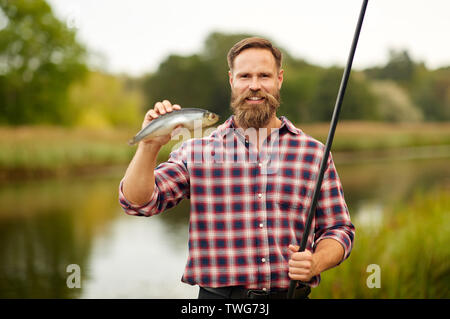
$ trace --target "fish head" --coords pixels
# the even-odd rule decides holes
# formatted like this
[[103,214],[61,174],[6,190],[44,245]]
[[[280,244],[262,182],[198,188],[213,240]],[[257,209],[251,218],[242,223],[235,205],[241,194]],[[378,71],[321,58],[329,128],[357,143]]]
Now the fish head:
[[218,122],[220,116],[212,112],[206,111],[203,116],[203,123],[205,126],[209,126],[213,125]]

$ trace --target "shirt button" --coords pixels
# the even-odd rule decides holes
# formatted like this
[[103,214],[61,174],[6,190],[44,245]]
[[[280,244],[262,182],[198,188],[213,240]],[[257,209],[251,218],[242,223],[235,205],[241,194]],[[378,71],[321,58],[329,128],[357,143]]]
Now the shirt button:
[[258,164],[259,167],[262,167],[262,163],[260,161]]
[[260,223],[259,226],[261,228],[265,227],[264,226],[263,223]]
[[263,287],[265,288],[262,288],[263,291],[267,291],[267,288]]
[[260,193],[258,193],[257,196],[258,198],[262,198],[263,195]]
[[265,260],[267,259],[263,258],[260,260],[264,263],[267,261]]

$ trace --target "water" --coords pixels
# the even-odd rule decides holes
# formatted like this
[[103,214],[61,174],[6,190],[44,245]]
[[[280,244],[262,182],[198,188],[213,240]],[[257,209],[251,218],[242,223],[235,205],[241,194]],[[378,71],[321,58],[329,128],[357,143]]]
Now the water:
[[[185,200],[177,207],[158,216],[149,218],[126,216],[118,206],[117,191],[119,181],[125,170],[124,166],[107,175],[33,181],[18,181],[0,185],[0,298],[196,298],[198,289],[180,282],[186,260],[189,210],[189,203]],[[379,161],[368,163],[348,162],[336,155],[336,163],[354,224],[375,227],[381,225],[385,208],[401,201],[408,201],[414,193],[450,184],[450,169],[448,159],[388,161]],[[66,281],[72,272],[66,272],[67,266],[76,263],[80,268],[81,288],[69,288]]]

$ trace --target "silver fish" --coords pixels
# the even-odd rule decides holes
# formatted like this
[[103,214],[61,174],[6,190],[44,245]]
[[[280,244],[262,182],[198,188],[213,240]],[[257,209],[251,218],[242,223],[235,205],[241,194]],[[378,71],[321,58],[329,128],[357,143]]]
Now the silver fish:
[[183,109],[173,111],[162,115],[152,121],[132,138],[128,142],[129,145],[133,145],[148,137],[164,136],[171,133],[178,125],[193,130],[196,121],[201,121],[202,127],[203,128],[213,125],[219,120],[219,116],[216,114],[200,108],[181,108]]

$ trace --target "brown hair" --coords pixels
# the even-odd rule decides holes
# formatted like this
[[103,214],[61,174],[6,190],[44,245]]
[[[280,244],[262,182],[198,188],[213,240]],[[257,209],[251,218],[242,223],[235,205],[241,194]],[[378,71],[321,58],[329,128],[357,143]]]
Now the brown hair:
[[260,48],[269,50],[274,57],[278,69],[281,69],[282,55],[281,51],[277,48],[273,46],[271,42],[265,39],[257,37],[249,37],[251,38],[246,38],[240,41],[233,46],[229,51],[227,57],[228,65],[231,71],[234,65],[233,64],[236,57],[243,51],[250,48]]

